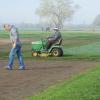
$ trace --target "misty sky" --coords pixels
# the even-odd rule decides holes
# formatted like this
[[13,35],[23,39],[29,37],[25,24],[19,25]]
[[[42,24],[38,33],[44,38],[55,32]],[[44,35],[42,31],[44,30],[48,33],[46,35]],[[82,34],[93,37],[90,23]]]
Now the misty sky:
[[[41,20],[40,19],[39,17],[35,15],[35,9],[39,6],[40,2],[40,0],[0,0],[0,23],[19,23],[23,22],[28,23],[37,23]],[[96,16],[96,15],[100,14],[100,0],[73,0],[74,5],[75,4],[78,4],[80,7],[76,12],[73,17],[72,21],[69,23],[78,24],[91,24]]]

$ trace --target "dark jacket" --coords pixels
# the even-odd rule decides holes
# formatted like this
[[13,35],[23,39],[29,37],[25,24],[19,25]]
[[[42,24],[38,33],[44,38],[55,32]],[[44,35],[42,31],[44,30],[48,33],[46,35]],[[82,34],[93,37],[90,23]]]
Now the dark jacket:
[[58,32],[55,32],[52,36],[48,37],[48,40],[52,41],[56,41],[60,39],[61,38],[62,38],[61,34],[58,30]]

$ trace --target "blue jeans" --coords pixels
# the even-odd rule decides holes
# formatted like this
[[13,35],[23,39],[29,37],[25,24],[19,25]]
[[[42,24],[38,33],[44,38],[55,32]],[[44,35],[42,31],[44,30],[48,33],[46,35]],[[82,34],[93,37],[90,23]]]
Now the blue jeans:
[[16,54],[17,54],[18,59],[19,63],[19,67],[22,68],[24,68],[25,67],[23,59],[21,52],[21,47],[22,46],[18,45],[16,47],[11,49],[9,57],[9,61],[8,65],[11,69],[12,68],[14,60],[15,53]]

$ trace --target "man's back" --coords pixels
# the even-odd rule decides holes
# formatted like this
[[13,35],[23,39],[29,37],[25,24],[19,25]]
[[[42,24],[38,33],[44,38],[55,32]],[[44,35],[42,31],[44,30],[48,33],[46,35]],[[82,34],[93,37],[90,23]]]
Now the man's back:
[[12,24],[10,32],[10,36],[11,42],[15,42],[15,40],[18,44],[20,42],[19,38],[19,34],[17,28],[13,25]]
[[61,33],[58,31],[56,31],[52,36],[55,40],[60,40],[58,39],[62,38]]

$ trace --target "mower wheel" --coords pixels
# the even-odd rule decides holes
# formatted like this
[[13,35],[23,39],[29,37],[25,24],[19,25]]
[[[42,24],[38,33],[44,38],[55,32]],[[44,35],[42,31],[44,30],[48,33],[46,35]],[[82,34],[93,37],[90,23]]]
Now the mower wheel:
[[62,49],[58,48],[53,48],[51,52],[51,55],[55,57],[59,57],[63,56],[63,52]]
[[32,55],[33,57],[37,57],[38,56],[38,52],[36,52],[32,51]]

